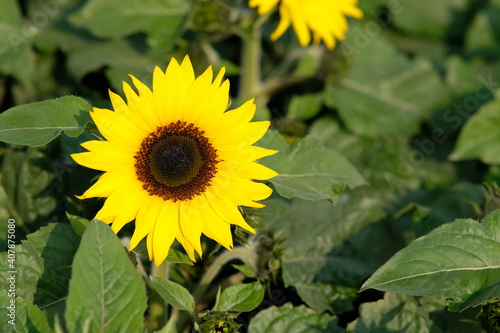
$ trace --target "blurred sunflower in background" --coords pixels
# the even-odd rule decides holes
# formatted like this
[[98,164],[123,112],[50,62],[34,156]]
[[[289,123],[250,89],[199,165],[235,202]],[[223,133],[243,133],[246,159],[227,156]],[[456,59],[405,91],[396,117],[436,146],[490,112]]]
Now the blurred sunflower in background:
[[234,110],[225,112],[229,102],[229,80],[222,81],[224,69],[214,79],[211,66],[196,79],[189,57],[186,56],[180,66],[175,59],[171,60],[165,73],[157,67],[154,72],[152,90],[139,80],[131,76],[138,93],[125,82],[123,87],[127,102],[111,91],[110,96],[114,111],[96,108],[90,114],[104,140],[87,141],[81,145],[89,151],[72,155],[73,159],[81,165],[106,172],[79,198],[103,197],[107,199],[95,218],[112,225],[112,231],[117,232],[126,224],[135,219],[135,230],[130,242],[130,251],[146,236],[149,258],[159,265],[166,259],[170,247],[175,239],[183,246],[191,259],[196,260],[195,251],[201,258],[202,252],[200,238],[202,233],[229,249],[233,247],[230,224],[237,225],[251,232],[256,232],[245,222],[237,206],[264,207],[256,201],[266,199],[273,191],[264,184],[252,180],[266,180],[278,174],[254,161],[273,154],[277,151],[251,146],[263,136],[270,125],[268,121],[250,122],[254,115],[256,107],[252,99]]
[[336,44],[336,40],[343,40],[348,27],[347,16],[359,19],[363,16],[362,12],[357,6],[357,0],[257,0],[249,0],[250,7],[258,7],[258,13],[262,15],[268,13],[277,5],[279,6],[280,20],[279,25],[271,35],[271,40],[276,40],[292,25],[298,38],[299,42],[301,46],[308,46],[311,42],[311,31],[314,44],[319,44],[322,40],[329,49],[333,49]]

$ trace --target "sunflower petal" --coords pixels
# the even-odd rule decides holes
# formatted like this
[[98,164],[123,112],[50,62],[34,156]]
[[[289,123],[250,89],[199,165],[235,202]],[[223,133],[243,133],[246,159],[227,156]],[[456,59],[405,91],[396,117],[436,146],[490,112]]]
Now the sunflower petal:
[[179,218],[179,204],[168,201],[165,200],[159,212],[157,220],[154,227],[153,247],[155,263],[158,267],[166,258],[170,248],[178,232]]
[[158,215],[162,207],[164,201],[156,196],[150,196],[141,207],[138,212],[136,218],[135,226],[135,230],[132,237],[130,241],[130,245],[129,250],[133,250],[144,237],[149,233],[153,231],[154,227],[158,220]]

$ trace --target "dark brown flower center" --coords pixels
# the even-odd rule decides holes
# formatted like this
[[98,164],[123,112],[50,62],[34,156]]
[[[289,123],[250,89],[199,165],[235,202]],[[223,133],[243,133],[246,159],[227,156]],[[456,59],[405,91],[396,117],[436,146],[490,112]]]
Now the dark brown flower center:
[[142,141],[140,150],[135,156],[136,161],[135,166],[137,177],[142,183],[144,188],[149,194],[158,196],[166,200],[179,201],[185,201],[203,193],[217,172],[216,166],[219,161],[216,151],[200,129],[192,124],[181,121],[177,121],[166,126],[158,127],[156,131],[150,134]]

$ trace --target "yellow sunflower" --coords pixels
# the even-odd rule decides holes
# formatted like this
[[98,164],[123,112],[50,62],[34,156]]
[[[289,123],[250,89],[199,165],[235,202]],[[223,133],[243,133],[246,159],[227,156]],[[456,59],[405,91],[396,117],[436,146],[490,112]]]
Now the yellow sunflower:
[[281,19],[279,24],[275,31],[271,34],[271,40],[277,40],[288,28],[292,24],[298,38],[300,45],[305,46],[309,45],[311,41],[311,29],[314,40],[314,44],[318,44],[322,39],[329,49],[333,49],[336,43],[336,39],[343,40],[348,27],[346,16],[360,19],[363,15],[362,11],[356,7],[358,0],[253,0],[249,0],[250,7],[258,7],[258,11],[261,15],[271,11],[279,2],[279,10]]
[[251,232],[256,231],[245,222],[237,206],[264,207],[259,201],[265,199],[273,192],[266,184],[252,180],[266,180],[277,175],[274,171],[257,163],[257,159],[273,154],[277,151],[251,146],[264,135],[269,126],[269,121],[250,122],[254,115],[256,107],[253,100],[248,101],[238,108],[226,112],[229,96],[229,80],[223,82],[224,68],[214,80],[211,66],[200,76],[196,78],[189,57],[186,56],[180,66],[175,59],[171,60],[165,73],[158,67],[154,70],[152,90],[131,75],[136,91],[126,83],[122,84],[127,102],[111,91],[110,96],[114,111],[95,107],[90,114],[104,140],[87,141],[81,145],[89,152],[73,154],[72,158],[81,165],[106,172],[79,198],[108,197],[95,218],[112,225],[112,231],[117,232],[126,224],[135,219],[135,230],[130,241],[130,249],[134,249],[145,236],[150,259],[158,265],[164,261],[175,238],[183,246],[191,259],[195,261],[195,251],[201,258],[202,252],[200,238],[202,233],[229,249],[233,246],[230,224],[237,225]]

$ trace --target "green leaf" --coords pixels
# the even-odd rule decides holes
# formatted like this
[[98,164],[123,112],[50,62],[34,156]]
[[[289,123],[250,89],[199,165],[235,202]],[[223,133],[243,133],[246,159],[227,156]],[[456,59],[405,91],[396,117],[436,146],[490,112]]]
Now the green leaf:
[[429,313],[412,297],[390,293],[386,293],[384,299],[376,302],[362,304],[360,308],[360,314],[359,318],[349,324],[347,328],[347,332],[363,333],[402,332],[413,333],[436,332],[430,328],[433,324],[429,317]]
[[361,290],[372,288],[380,290],[419,296],[425,295],[446,297],[457,303],[452,307],[463,309],[460,305],[474,306],[489,299],[494,294],[498,295],[498,281],[500,281],[500,211],[496,210],[480,222],[472,220],[464,220],[460,219],[435,229],[427,235],[416,240],[397,253],[386,263],[375,272],[363,285]]
[[325,200],[311,203],[300,199],[295,199],[290,202],[274,199],[268,201],[260,222],[267,230],[273,230],[283,241],[282,246],[285,250],[281,258],[282,262],[283,280],[286,286],[294,286],[300,297],[311,307],[319,311],[340,312],[347,308],[346,302],[354,298],[350,290],[346,289],[339,292],[337,286],[356,288],[393,254],[402,247],[401,241],[392,235],[389,225],[382,221],[386,216],[379,199],[381,191],[370,194],[365,191],[355,190],[360,193],[344,193],[335,205]]
[[[70,22],[79,27],[87,29],[97,36],[103,38],[118,38],[123,37],[140,32],[146,32],[150,34],[152,45],[156,47],[159,46],[172,45],[172,42],[182,33],[192,8],[193,0],[150,0],[138,2],[133,0],[112,0],[108,1],[92,0],[86,2],[84,6],[76,13],[70,17]],[[109,13],[114,13],[110,17]]]
[[322,105],[322,101],[323,93],[316,93],[312,94],[297,95],[293,96],[290,102],[287,112],[287,117],[293,119],[306,120],[310,119],[314,117],[320,112]]
[[499,38],[498,33],[499,29],[500,5],[497,1],[489,1],[483,8],[483,9],[477,12],[468,28],[465,38],[465,48],[469,53],[490,52],[488,53],[495,52],[498,54],[498,46]]
[[469,119],[463,128],[460,134],[455,147],[449,159],[456,160],[473,159],[477,158],[487,164],[500,164],[500,133],[497,128],[500,128],[500,115],[498,111],[500,107],[500,100],[497,99],[481,107],[478,112]]
[[175,324],[176,324],[174,319],[172,318],[170,318],[163,328],[161,330],[157,331],[154,332],[157,333],[177,333],[176,327]]
[[462,33],[462,27],[461,23],[465,25],[464,19],[469,3],[474,1],[466,0],[443,0],[439,1],[427,0],[421,0],[419,1],[402,1],[392,5],[394,9],[393,22],[395,26],[409,34],[415,34],[438,38],[443,38],[453,34],[457,34]]
[[254,267],[253,266],[245,265],[239,265],[233,264],[232,266],[241,272],[247,277],[253,278],[256,276],[256,272]]
[[8,197],[8,207],[10,211],[16,219],[18,224],[21,225],[27,222],[33,222],[42,216],[46,219],[59,209],[56,198],[51,194],[55,194],[52,186],[55,176],[52,172],[47,171],[51,166],[51,160],[46,157],[42,151],[34,148],[30,148],[23,152],[14,152],[5,154],[1,171],[3,175],[2,182]]
[[215,311],[223,311],[246,312],[252,311],[254,309],[261,303],[264,297],[264,289],[259,281],[253,283],[236,285],[225,288],[213,309]]
[[[27,239],[22,241],[22,245],[16,245],[15,269],[16,273],[16,295],[36,305],[47,313],[62,312],[65,306],[64,302],[68,294],[68,287],[71,274],[71,263],[81,238],[74,233],[70,225],[61,223],[54,223],[41,228],[37,231],[27,236]],[[2,252],[0,256],[2,267],[1,277],[4,282],[12,269],[6,269],[3,265],[7,265],[8,252]]]
[[71,136],[77,136],[82,133],[86,124],[91,121],[88,111],[92,108],[87,102],[80,98],[72,96],[67,96],[57,99],[32,103],[13,107],[0,114],[0,140],[7,143],[31,146],[39,146],[47,143],[51,141],[63,132]]
[[28,27],[23,25],[23,20],[21,10],[18,3],[14,1],[1,1],[0,4],[0,26],[0,69],[9,71],[17,62],[17,60],[31,45],[32,39],[37,33],[35,26]]
[[278,150],[278,154],[262,159],[262,163],[280,174],[270,180],[280,195],[286,198],[298,197],[309,200],[329,199],[334,201],[346,186],[353,188],[363,185],[365,182],[363,178],[347,159],[335,151],[325,147],[314,137],[307,137],[290,147],[284,140],[278,132],[270,131],[256,144],[266,148]]
[[72,215],[66,212],[66,215],[68,219],[76,234],[80,235],[81,237],[89,225],[90,221],[82,217]]
[[341,78],[327,86],[325,100],[327,105],[338,110],[342,119],[350,130],[363,136],[374,137],[385,135],[402,134],[410,135],[419,132],[421,122],[428,118],[434,113],[452,104],[452,97],[448,89],[443,83],[429,60],[422,58],[411,60],[405,55],[399,52],[389,43],[380,37],[365,40],[361,43],[357,34],[358,29],[349,29],[347,40],[340,47],[349,62],[349,72]]
[[186,288],[181,285],[177,283],[156,277],[152,277],[152,281],[159,295],[168,303],[174,307],[180,310],[184,310],[189,312],[190,314],[194,314],[195,306],[195,301],[193,297]]
[[65,318],[69,332],[83,332],[83,326],[88,322],[90,332],[140,332],[144,331],[143,322],[143,314],[147,307],[146,290],[141,277],[129,259],[126,251],[117,237],[107,224],[97,220],[92,220],[82,238],[80,246],[75,256],[72,266],[73,270],[69,290]]
[[194,265],[193,261],[185,254],[179,251],[172,248],[170,248],[166,259],[168,262],[186,264],[192,266]]
[[264,310],[259,312],[251,321],[248,329],[248,333],[287,333],[291,332],[298,333],[339,333],[344,331],[337,325],[338,319],[325,313],[318,313],[304,306],[293,307],[290,302],[284,305],[279,307],[273,306]]
[[0,309],[0,315],[2,319],[0,322],[0,331],[6,333],[27,333],[36,332],[53,333],[54,331],[51,327],[49,318],[45,312],[41,311],[39,307],[24,299],[19,297],[14,298],[9,296],[6,290],[2,290],[0,293],[0,302],[2,306]]

